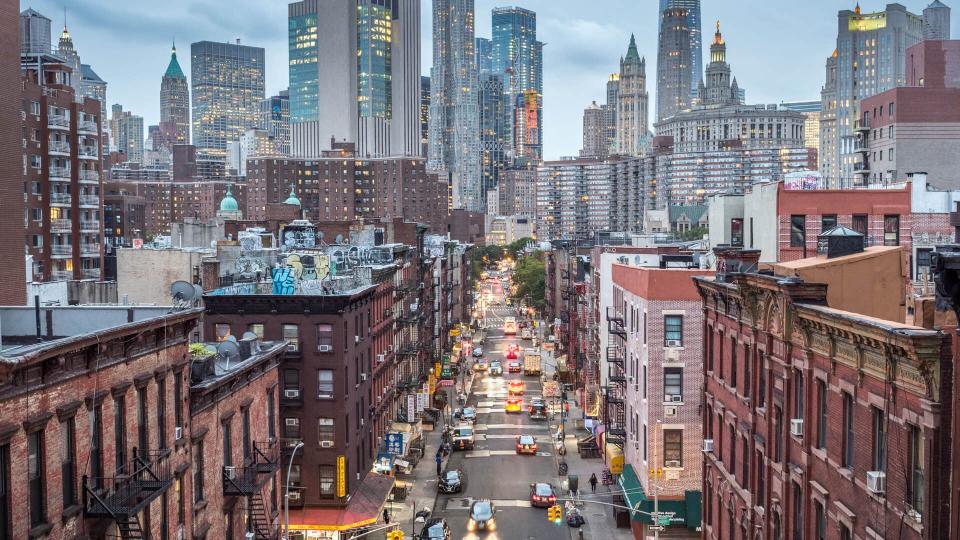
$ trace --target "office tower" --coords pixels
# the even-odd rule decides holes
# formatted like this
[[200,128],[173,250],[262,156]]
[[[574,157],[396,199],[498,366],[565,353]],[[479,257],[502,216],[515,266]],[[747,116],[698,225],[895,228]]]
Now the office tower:
[[646,90],[645,67],[645,59],[640,57],[636,46],[635,39],[632,34],[628,48],[627,55],[621,59],[620,65],[617,124],[618,153],[626,155],[638,155],[642,153],[648,129],[648,95]]
[[950,21],[951,9],[939,0],[935,0],[925,8],[922,15],[923,21],[923,40],[950,40]]
[[289,94],[287,90],[281,90],[279,94],[265,99],[261,103],[259,129],[263,130],[272,141],[273,155],[289,155],[291,150],[290,111]]
[[837,132],[837,64],[839,53],[836,49],[833,54],[827,58],[825,66],[825,82],[821,90],[821,103],[818,166],[820,172],[823,177],[828,179],[837,177],[837,155],[836,150],[838,146]]
[[19,25],[20,55],[42,55],[51,53],[51,20],[38,12],[30,8],[20,13],[19,20]]
[[661,12],[661,17],[658,48],[657,77],[657,120],[661,121],[688,107],[690,103],[690,89],[693,84],[692,72],[690,68],[692,48],[690,29],[688,25],[689,18],[686,10],[682,8],[670,8]]
[[580,158],[598,158],[607,156],[607,148],[606,111],[602,108],[594,101],[591,105],[584,109],[583,116],[583,144],[580,154]]
[[431,80],[429,76],[421,76],[420,120],[421,138],[422,155],[427,155],[427,151],[429,127],[429,114],[431,94]]
[[70,83],[74,90],[74,98],[78,100],[83,100],[81,80],[82,82],[82,72],[80,58],[75,48],[65,22],[63,29],[59,38],[56,53],[63,61],[65,65],[71,68]]
[[506,157],[509,150],[509,140],[510,120],[504,97],[504,75],[489,73],[479,75],[478,93],[479,109],[481,164],[481,190],[484,195],[499,184],[500,177],[503,170],[507,166]]
[[102,111],[107,110],[106,101],[107,82],[102,79],[92,68],[89,64],[81,64],[81,96],[95,99],[100,102]]
[[[689,67],[690,71],[691,99],[697,97],[698,84],[703,75],[702,45],[701,10],[700,0],[660,0],[659,13],[661,14],[668,9],[682,9],[687,11],[687,27],[690,33],[690,60]],[[661,17],[659,31],[663,32],[663,18]]]
[[[887,4],[885,11],[862,13],[858,5],[854,11],[842,10],[838,12],[836,51],[836,90],[823,95],[824,100],[836,101],[835,122],[821,123],[821,173],[831,182],[863,182],[865,172],[859,168],[861,161],[855,150],[856,130],[859,126],[859,103],[862,99],[905,84],[905,51],[923,38],[923,20],[921,16],[908,12],[902,4]],[[822,132],[835,126],[835,136]],[[832,69],[828,59],[828,72]],[[824,111],[829,110],[825,103]]]
[[302,157],[315,157],[330,149],[332,141],[355,143],[358,156],[421,155],[421,141],[419,125],[420,77],[420,0],[359,0],[355,2],[332,0],[303,0],[289,4],[289,65],[292,154]]
[[780,108],[801,112],[804,116],[804,146],[819,155],[820,146],[822,102],[819,100],[816,101],[792,102],[785,102],[780,104]]
[[617,133],[617,115],[619,96],[619,73],[611,73],[608,79],[606,87],[606,101],[605,105],[607,140],[607,151],[610,155],[618,153]]
[[177,60],[175,43],[172,48],[169,64],[161,80],[160,95],[160,126],[159,141],[155,141],[159,146],[172,153],[172,144],[190,144],[190,117],[189,92],[187,80]]
[[478,73],[481,76],[487,73],[493,73],[493,55],[492,41],[486,38],[478,37],[475,38],[476,56],[476,62]]
[[479,116],[477,93],[477,75],[474,60],[474,0],[433,0],[433,66],[431,72],[431,98],[429,118],[428,169],[442,173],[440,177],[446,177],[452,189],[451,208],[480,212],[486,208],[480,182],[480,165]]
[[240,44],[238,39],[237,43],[222,43],[207,41],[196,42],[191,45],[192,138],[198,150],[206,154],[224,157],[229,142],[237,142],[246,129],[257,126],[260,102],[264,97],[264,49]]
[[120,104],[113,104],[110,122],[111,142],[115,146],[111,149],[125,154],[124,161],[143,163],[144,141],[144,126],[142,117],[133,114],[129,111],[124,111]]
[[542,158],[542,43],[536,40],[536,12],[518,7],[505,7],[492,9],[492,68],[494,73],[504,74],[505,95],[513,118],[512,136],[513,156],[521,164],[525,162],[539,162]]

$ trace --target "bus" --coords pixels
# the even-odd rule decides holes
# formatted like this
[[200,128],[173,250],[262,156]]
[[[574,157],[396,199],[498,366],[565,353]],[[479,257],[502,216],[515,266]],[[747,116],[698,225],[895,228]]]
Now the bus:
[[504,320],[504,335],[516,335],[517,331],[517,323],[515,317],[506,317]]

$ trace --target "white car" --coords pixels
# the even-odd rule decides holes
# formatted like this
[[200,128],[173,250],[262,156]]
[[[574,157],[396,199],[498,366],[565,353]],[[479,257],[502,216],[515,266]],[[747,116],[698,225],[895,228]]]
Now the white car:
[[483,355],[483,351],[482,347],[475,347],[472,353],[474,357],[482,357]]

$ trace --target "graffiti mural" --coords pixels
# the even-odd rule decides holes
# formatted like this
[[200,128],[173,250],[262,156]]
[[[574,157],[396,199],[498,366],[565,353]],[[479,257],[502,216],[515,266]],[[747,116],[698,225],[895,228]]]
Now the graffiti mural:
[[314,248],[318,246],[316,228],[312,225],[299,225],[291,224],[284,227],[282,234],[283,246],[289,249],[297,249]]
[[295,294],[296,286],[296,279],[294,267],[280,267],[272,269],[272,279],[273,283],[272,292],[275,295],[291,295]]

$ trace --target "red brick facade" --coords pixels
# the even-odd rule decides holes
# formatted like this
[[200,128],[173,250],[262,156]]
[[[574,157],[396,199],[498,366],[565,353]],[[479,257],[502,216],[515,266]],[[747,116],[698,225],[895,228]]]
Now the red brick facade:
[[[0,229],[7,231],[19,231],[23,224],[24,205],[23,200],[23,186],[17,181],[22,175],[20,120],[21,88],[19,51],[18,2],[0,2],[0,178],[7,179],[0,184]],[[25,305],[26,288],[25,265],[20,263],[23,259],[24,237],[18,234],[0,235],[0,256],[10,264],[4,264],[0,272],[4,285],[0,294],[0,305]]]

